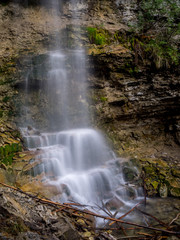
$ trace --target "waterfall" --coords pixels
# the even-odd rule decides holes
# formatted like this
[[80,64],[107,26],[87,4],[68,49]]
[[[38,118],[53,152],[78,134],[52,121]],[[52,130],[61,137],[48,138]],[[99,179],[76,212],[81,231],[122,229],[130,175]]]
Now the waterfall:
[[[46,63],[42,68],[37,70],[35,78],[40,77],[44,79],[43,85],[39,84],[39,93],[43,92],[46,97],[47,112],[39,106],[39,110],[48,119],[45,130],[39,129],[37,122],[32,113],[28,115],[28,120],[22,124],[21,129],[23,135],[28,149],[39,152],[33,161],[37,162],[33,170],[33,175],[43,174],[43,181],[48,184],[55,186],[59,194],[56,196],[56,200],[61,202],[72,201],[92,205],[103,203],[108,206],[127,206],[131,205],[129,190],[133,192],[133,199],[138,197],[138,192],[125,182],[122,171],[119,166],[123,160],[116,157],[112,151],[107,145],[103,137],[100,132],[93,129],[90,124],[88,109],[87,91],[86,87],[87,85],[85,67],[86,60],[85,51],[80,45],[75,48],[63,48],[60,39],[56,35],[54,47],[46,54]],[[50,4],[52,14],[56,15],[61,14],[62,3],[57,0],[52,0]],[[74,9],[78,8],[76,0],[69,3],[72,16],[72,22],[78,17]],[[29,93],[28,89],[31,85],[32,77],[29,73],[26,79],[25,88],[26,93]],[[60,24],[55,17],[54,25]],[[32,103],[36,105],[36,100]]]

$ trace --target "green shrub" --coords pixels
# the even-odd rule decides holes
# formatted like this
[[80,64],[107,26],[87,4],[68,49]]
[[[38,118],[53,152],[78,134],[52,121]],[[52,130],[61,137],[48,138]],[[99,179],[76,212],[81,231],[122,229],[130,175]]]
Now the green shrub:
[[100,97],[100,99],[103,103],[104,102],[108,101],[108,98],[106,97]]
[[13,144],[10,144],[0,147],[0,162],[4,163],[6,165],[11,165],[13,161],[13,158],[15,154],[16,153],[20,151],[22,151],[22,146],[20,144],[16,143],[11,143]]
[[179,61],[180,53],[179,55],[178,49],[174,46],[164,41],[158,41],[158,39],[153,39],[148,42],[148,43],[144,45],[144,48],[146,52],[154,62],[157,68],[165,67],[166,68],[170,67],[172,65],[178,65]]
[[90,43],[92,43],[98,45],[103,45],[109,42],[109,35],[105,30],[101,29],[99,29],[91,27],[87,27],[88,36]]
[[138,6],[137,22],[135,26],[131,26],[135,36],[139,40],[136,40],[131,46],[135,49],[135,54],[137,54],[142,58],[148,58],[155,63],[157,68],[164,67],[170,67],[171,65],[175,65],[179,64],[180,54],[178,51],[179,46],[178,45],[179,43],[174,40],[174,37],[180,34],[180,2],[176,0],[141,0],[137,2]]

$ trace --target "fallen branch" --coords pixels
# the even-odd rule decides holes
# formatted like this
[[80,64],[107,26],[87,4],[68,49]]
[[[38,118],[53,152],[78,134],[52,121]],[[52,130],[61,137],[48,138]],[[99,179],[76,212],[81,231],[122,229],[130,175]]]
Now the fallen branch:
[[148,233],[138,232],[137,233],[137,234],[146,236],[151,237],[153,237],[153,235]]
[[[61,211],[68,210],[76,211],[82,213],[96,217],[101,218],[106,220],[110,220],[118,223],[122,223],[128,225],[130,225],[147,229],[155,231],[163,232],[164,233],[174,235],[180,235],[180,232],[175,232],[167,230],[152,227],[144,226],[139,224],[128,222],[121,220],[110,217],[102,216],[104,215],[97,214],[88,210],[82,210],[75,208],[72,207],[66,204],[57,203],[46,199],[42,199],[35,196],[29,194],[23,191],[22,190],[8,185],[0,182],[0,184],[4,186],[12,189],[16,191],[18,191],[34,199],[39,202],[46,204],[52,205],[56,207],[65,207],[65,209],[62,209]],[[60,210],[59,208],[58,211],[60,211]]]
[[143,235],[142,237],[144,238],[141,238],[141,236],[128,236],[126,237],[118,237],[118,240],[121,239],[132,239],[130,238],[139,239],[137,240],[141,239],[145,240],[146,238],[145,239]]

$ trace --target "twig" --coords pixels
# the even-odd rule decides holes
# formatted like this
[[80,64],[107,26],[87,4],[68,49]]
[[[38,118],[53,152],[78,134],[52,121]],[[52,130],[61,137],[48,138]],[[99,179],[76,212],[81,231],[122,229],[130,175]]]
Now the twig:
[[78,203],[63,203],[64,205],[77,206],[84,207],[88,205],[82,205]]
[[180,214],[180,211],[175,218],[169,223],[169,226],[175,221],[179,218]]
[[[99,206],[96,204],[100,209],[104,211],[107,215],[113,218],[115,218],[116,214],[117,216],[118,211],[116,211],[113,215],[109,209],[108,210],[102,201],[103,208]],[[127,236],[126,232],[124,228],[121,224],[116,222],[116,223],[120,230],[121,229],[122,230],[124,235]],[[105,226],[109,224],[108,223],[106,224],[105,225]]]
[[[119,220],[123,218],[133,211],[133,209],[134,211],[136,207],[141,204],[144,200],[142,201],[137,204],[130,210],[126,213],[117,219],[119,219]],[[110,226],[114,224],[115,222],[116,221],[112,222],[108,225]]]
[[101,233],[102,236],[109,240],[116,240],[112,235],[105,233]]
[[151,234],[141,232],[137,232],[137,234],[141,235],[150,236],[148,237],[153,237],[153,235]]
[[134,238],[139,240],[140,239],[146,240],[145,239],[143,235],[143,238],[140,238],[140,236],[128,236],[126,237],[118,237],[118,240],[121,239],[129,239]]

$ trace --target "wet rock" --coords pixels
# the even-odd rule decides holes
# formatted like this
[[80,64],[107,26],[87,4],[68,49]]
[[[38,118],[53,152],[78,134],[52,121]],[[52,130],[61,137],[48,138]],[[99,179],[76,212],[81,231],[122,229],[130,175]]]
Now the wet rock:
[[[39,179],[36,178],[31,181],[26,183],[27,184],[21,185],[21,189],[26,192],[32,193],[36,195],[37,193],[39,196],[43,196],[48,198],[52,198],[58,196],[60,197],[62,193],[62,189],[59,187],[55,187],[57,186],[52,185],[47,182],[46,181],[42,182],[42,176],[39,176]],[[29,180],[28,178],[27,181]]]
[[167,177],[169,178],[166,178],[167,183],[169,186],[170,191],[171,195],[175,197],[179,197],[180,195],[180,178],[175,178],[174,176],[174,178],[170,176]]
[[88,238],[91,237],[91,232],[86,231],[86,232],[82,234],[83,239],[84,238]]
[[123,164],[123,173],[125,181],[132,181],[136,179],[138,175],[138,172],[135,166],[134,166],[129,162],[127,162]]
[[40,135],[40,132],[34,128],[30,126],[28,126],[27,129],[27,134],[30,135]]
[[168,188],[166,184],[161,184],[159,189],[159,193],[161,198],[166,198],[168,195]]
[[106,208],[110,210],[116,210],[121,208],[124,204],[121,200],[116,197],[111,198],[113,199],[108,200],[105,204]]
[[171,195],[175,197],[179,197],[180,195],[180,188],[171,188],[170,191]]
[[76,221],[78,222],[77,223],[81,225],[85,225],[85,224],[84,220],[80,219]]

